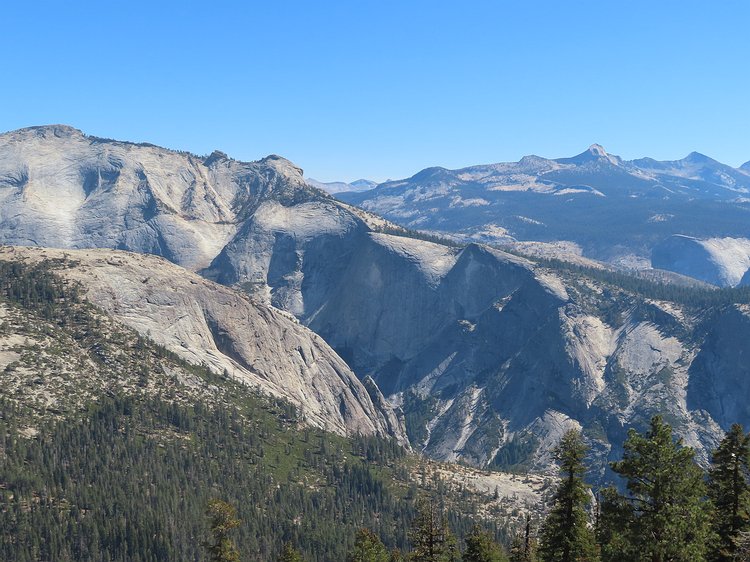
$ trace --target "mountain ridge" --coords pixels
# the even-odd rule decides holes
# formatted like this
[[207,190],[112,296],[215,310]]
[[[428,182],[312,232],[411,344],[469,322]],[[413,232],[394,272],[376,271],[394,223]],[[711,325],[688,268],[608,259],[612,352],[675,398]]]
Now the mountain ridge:
[[360,179],[350,182],[321,182],[311,178],[306,178],[307,183],[325,191],[328,193],[333,194],[347,192],[359,192],[366,191],[375,187],[378,183],[373,181],[364,179]]
[[[337,194],[340,199],[367,209],[407,228],[423,230],[465,241],[475,241],[501,245],[519,242],[564,243],[578,247],[580,255],[617,266],[642,269],[661,267],[652,261],[654,249],[671,235],[682,235],[704,240],[723,238],[743,239],[748,237],[746,214],[750,206],[750,177],[745,169],[728,166],[695,151],[680,160],[665,161],[643,158],[628,161],[609,153],[600,145],[594,144],[581,154],[568,158],[549,159],[537,156],[525,156],[518,161],[470,166],[454,170],[438,167],[427,168],[405,179],[386,182],[367,192]],[[709,262],[672,270],[681,274],[716,266]],[[710,282],[729,277],[719,270],[698,279]],[[673,256],[667,262],[676,264],[685,262],[684,256]]]

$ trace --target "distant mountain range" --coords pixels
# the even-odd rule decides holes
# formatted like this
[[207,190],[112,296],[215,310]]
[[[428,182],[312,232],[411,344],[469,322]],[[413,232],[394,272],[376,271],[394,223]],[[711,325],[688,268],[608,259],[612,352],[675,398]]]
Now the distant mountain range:
[[306,180],[308,184],[323,190],[331,194],[367,191],[376,187],[378,183],[369,180],[363,179],[356,180],[350,183],[340,182],[320,182],[312,178],[307,178]]
[[355,204],[409,228],[440,232],[462,239],[506,245],[515,241],[570,242],[570,247],[588,257],[626,267],[645,268],[652,266],[670,270],[723,286],[739,284],[750,264],[750,162],[736,169],[696,152],[678,161],[658,161],[648,158],[625,161],[596,144],[573,158],[550,159],[528,155],[517,162],[482,165],[455,170],[436,167],[426,169],[405,180],[389,181],[365,192],[338,194],[342,200]]

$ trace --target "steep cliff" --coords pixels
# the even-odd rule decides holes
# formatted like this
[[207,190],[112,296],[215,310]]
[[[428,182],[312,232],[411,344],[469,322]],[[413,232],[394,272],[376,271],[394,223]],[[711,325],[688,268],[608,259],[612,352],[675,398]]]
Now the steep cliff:
[[0,247],[0,260],[18,260],[30,263],[53,260],[59,262],[55,272],[82,285],[87,300],[110,314],[114,319],[134,329],[191,363],[205,364],[214,371],[260,389],[268,394],[286,399],[297,406],[304,422],[344,435],[354,434],[392,436],[404,444],[406,440],[397,415],[381,399],[374,403],[370,392],[322,339],[284,312],[253,301],[242,293],[206,280],[158,257],[107,250],[82,250],[76,251],[12,247]]

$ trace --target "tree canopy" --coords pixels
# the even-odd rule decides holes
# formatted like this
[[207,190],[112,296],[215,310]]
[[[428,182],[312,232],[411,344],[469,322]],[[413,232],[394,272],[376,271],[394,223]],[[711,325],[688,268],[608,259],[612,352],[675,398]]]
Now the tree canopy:
[[710,505],[705,501],[706,491],[703,472],[695,463],[693,449],[683,446],[682,440],[674,439],[671,427],[658,415],[650,421],[649,429],[643,434],[631,429],[624,444],[623,460],[612,463],[612,470],[626,480],[627,494],[621,494],[613,489],[605,490],[599,539],[602,543],[602,557],[604,561],[696,562],[705,561],[711,538],[710,523]]

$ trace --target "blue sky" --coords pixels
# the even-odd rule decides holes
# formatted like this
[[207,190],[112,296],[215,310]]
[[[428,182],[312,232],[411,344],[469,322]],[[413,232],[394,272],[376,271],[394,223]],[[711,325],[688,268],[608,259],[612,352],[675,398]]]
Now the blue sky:
[[68,123],[94,135],[159,144],[203,154],[219,148],[237,159],[252,160],[274,152],[290,158],[320,181],[407,177],[427,166],[459,167],[471,164],[513,160],[530,153],[553,157],[573,155],[595,142],[624,157],[680,158],[695,149],[734,166],[750,160],[750,1],[642,1],[457,2],[423,1],[273,2],[8,2],[1,5],[0,130],[49,123]]

